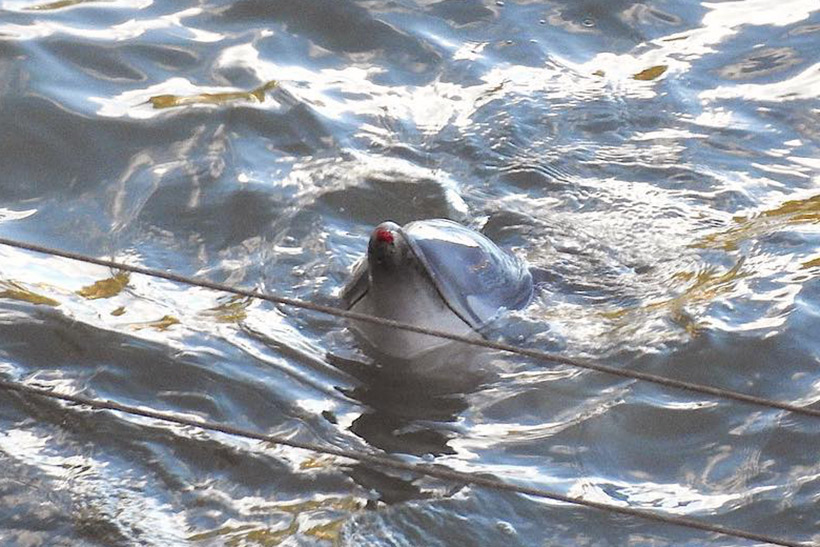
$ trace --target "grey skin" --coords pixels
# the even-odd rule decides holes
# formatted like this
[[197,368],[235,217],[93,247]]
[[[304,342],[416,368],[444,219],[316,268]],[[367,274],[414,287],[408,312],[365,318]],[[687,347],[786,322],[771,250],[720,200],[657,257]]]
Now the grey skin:
[[[473,336],[504,309],[521,309],[529,303],[533,290],[532,276],[523,261],[504,252],[485,236],[450,220],[432,219],[412,222],[402,227],[392,222],[384,222],[375,228],[370,238],[366,257],[354,267],[352,278],[341,294],[345,307],[353,311],[462,335]],[[363,322],[353,322],[354,329],[375,349],[390,356],[410,359],[450,342],[443,339]]]

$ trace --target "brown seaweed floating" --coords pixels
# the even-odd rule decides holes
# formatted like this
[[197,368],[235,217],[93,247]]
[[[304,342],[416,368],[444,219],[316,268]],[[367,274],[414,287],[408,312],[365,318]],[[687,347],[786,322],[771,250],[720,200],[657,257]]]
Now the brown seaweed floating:
[[0,287],[4,288],[0,293],[0,298],[4,298],[19,301],[26,302],[37,305],[59,306],[60,302],[45,296],[41,295],[29,290],[14,282],[10,281],[0,282]]
[[710,268],[696,272],[682,271],[673,275],[673,280],[691,284],[675,297],[652,302],[634,307],[601,312],[602,317],[612,320],[620,320],[626,322],[635,312],[645,314],[652,311],[663,310],[669,310],[671,319],[683,327],[692,335],[696,334],[697,326],[687,315],[684,310],[689,305],[706,304],[734,290],[740,280],[748,276],[750,272],[743,268],[746,258],[740,258],[732,267],[726,271]]
[[168,330],[171,326],[176,325],[181,323],[179,319],[170,315],[166,315],[158,320],[132,325],[135,330],[141,330],[149,328],[159,331],[163,331]]
[[777,207],[749,216],[734,216],[735,225],[724,231],[708,235],[691,246],[695,248],[708,249],[722,249],[728,251],[736,250],[742,242],[750,239],[779,231],[790,226],[805,224],[815,224],[820,223],[820,194],[804,199],[787,201]]
[[247,308],[252,304],[252,299],[247,297],[234,296],[223,302],[217,306],[206,311],[205,313],[213,317],[220,323],[237,323],[243,321],[247,316]]
[[[189,542],[208,542],[219,539],[221,544],[230,546],[243,545],[250,543],[261,545],[278,545],[289,539],[301,535],[310,536],[322,541],[328,541],[335,545],[339,543],[342,526],[347,519],[344,515],[339,519],[337,515],[351,514],[362,510],[362,503],[356,498],[351,496],[340,498],[331,498],[319,501],[312,500],[289,504],[276,504],[269,506],[268,510],[290,521],[285,528],[272,529],[266,526],[249,525],[231,526],[224,525],[214,529],[192,535],[187,538]],[[305,530],[305,523],[312,523],[317,521],[321,522]]]
[[632,76],[634,80],[647,81],[655,80],[666,72],[669,66],[663,65],[657,65],[644,70]]
[[816,267],[820,268],[820,257],[816,258],[808,261],[801,264],[801,269],[808,269]]
[[129,274],[123,272],[119,272],[109,278],[98,281],[77,291],[78,295],[90,300],[110,298],[120,293],[127,285],[129,281]]
[[200,104],[213,104],[217,105],[240,100],[249,100],[257,102],[264,102],[266,93],[275,88],[278,84],[276,80],[272,80],[250,91],[239,91],[215,93],[204,93],[186,96],[168,94],[152,96],[148,101],[156,109],[161,109]]
[[87,3],[96,3],[108,0],[59,0],[43,4],[39,4],[25,8],[28,11],[48,11],[61,9]]

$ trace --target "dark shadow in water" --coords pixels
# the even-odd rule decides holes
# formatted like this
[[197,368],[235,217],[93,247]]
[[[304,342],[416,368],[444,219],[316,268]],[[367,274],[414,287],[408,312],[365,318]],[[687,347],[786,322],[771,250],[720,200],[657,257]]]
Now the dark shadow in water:
[[375,61],[389,61],[394,74],[402,73],[403,78],[426,79],[441,62],[441,55],[425,41],[379,19],[377,12],[377,3],[366,8],[347,0],[316,0],[301,2],[294,2],[283,0],[242,0],[221,11],[219,15],[222,24],[237,25],[264,20],[269,26],[284,25],[288,32],[296,36],[304,37],[329,51],[349,54],[368,55]]
[[[367,409],[350,425],[350,431],[363,439],[370,445],[389,453],[434,457],[456,453],[449,443],[457,434],[455,424],[460,414],[468,408],[467,396],[493,376],[481,364],[488,360],[481,355],[485,353],[458,343],[452,343],[412,360],[405,360],[380,354],[372,349],[362,358],[346,358],[335,355],[327,356],[332,364],[360,381],[360,385],[350,390],[345,390],[345,394],[363,404]],[[413,499],[425,498],[433,495],[415,484],[415,477],[399,477],[366,465],[356,465],[349,470],[349,474],[359,485],[379,493],[379,501],[390,504]]]

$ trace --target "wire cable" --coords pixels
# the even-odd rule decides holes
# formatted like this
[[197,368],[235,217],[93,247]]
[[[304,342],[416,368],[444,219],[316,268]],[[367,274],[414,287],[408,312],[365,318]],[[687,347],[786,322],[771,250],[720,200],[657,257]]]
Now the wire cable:
[[82,254],[0,237],[0,244],[16,248],[83,262],[203,288],[234,294],[353,320],[371,323],[515,354],[532,358],[605,373],[615,376],[639,380],[686,391],[708,395],[772,409],[783,410],[820,419],[820,410],[725,389],[666,377],[646,372],[624,369],[583,360],[570,358],[554,353],[519,347],[505,343],[449,333],[383,318],[314,303],[299,299],[263,293],[256,290],[236,288],[228,285],[160,270],[92,257]]
[[695,519],[587,500],[536,487],[512,484],[491,476],[453,470],[439,465],[416,464],[378,455],[353,451],[259,433],[236,427],[203,420],[190,419],[163,412],[123,404],[108,400],[100,400],[77,395],[62,394],[46,389],[0,379],[0,388],[25,394],[51,398],[89,407],[98,410],[108,410],[231,435],[348,459],[385,468],[410,472],[450,482],[469,484],[490,489],[510,492],[583,506],[593,509],[635,517],[660,523],[679,526],[717,534],[788,547],[806,547],[810,544],[770,536],[710,523]]

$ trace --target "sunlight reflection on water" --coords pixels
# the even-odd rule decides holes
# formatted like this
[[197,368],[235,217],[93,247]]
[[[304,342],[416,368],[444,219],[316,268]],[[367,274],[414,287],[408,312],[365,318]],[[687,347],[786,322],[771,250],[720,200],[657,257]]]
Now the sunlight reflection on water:
[[[503,247],[526,256],[545,278],[531,307],[499,320],[497,331],[524,345],[804,404],[820,399],[820,222],[818,140],[820,11],[813,0],[702,2],[443,2],[389,4],[330,0],[155,3],[151,1],[41,2],[16,0],[0,6],[0,220],[4,235],[333,305],[375,223],[445,216],[482,231]],[[489,373],[452,390],[404,371],[377,370],[342,323],[334,319],[9,249],[0,249],[0,333],[3,376],[342,447],[381,450],[631,507],[654,508],[804,541],[817,540],[816,506],[820,493],[817,426],[809,420],[491,353],[470,356]],[[609,517],[501,493],[397,476],[334,459],[2,394],[0,508],[16,516],[4,542],[198,544],[292,541],[301,544],[581,544],[701,545],[703,535],[640,521],[613,524]],[[462,370],[455,349],[438,370]]]

